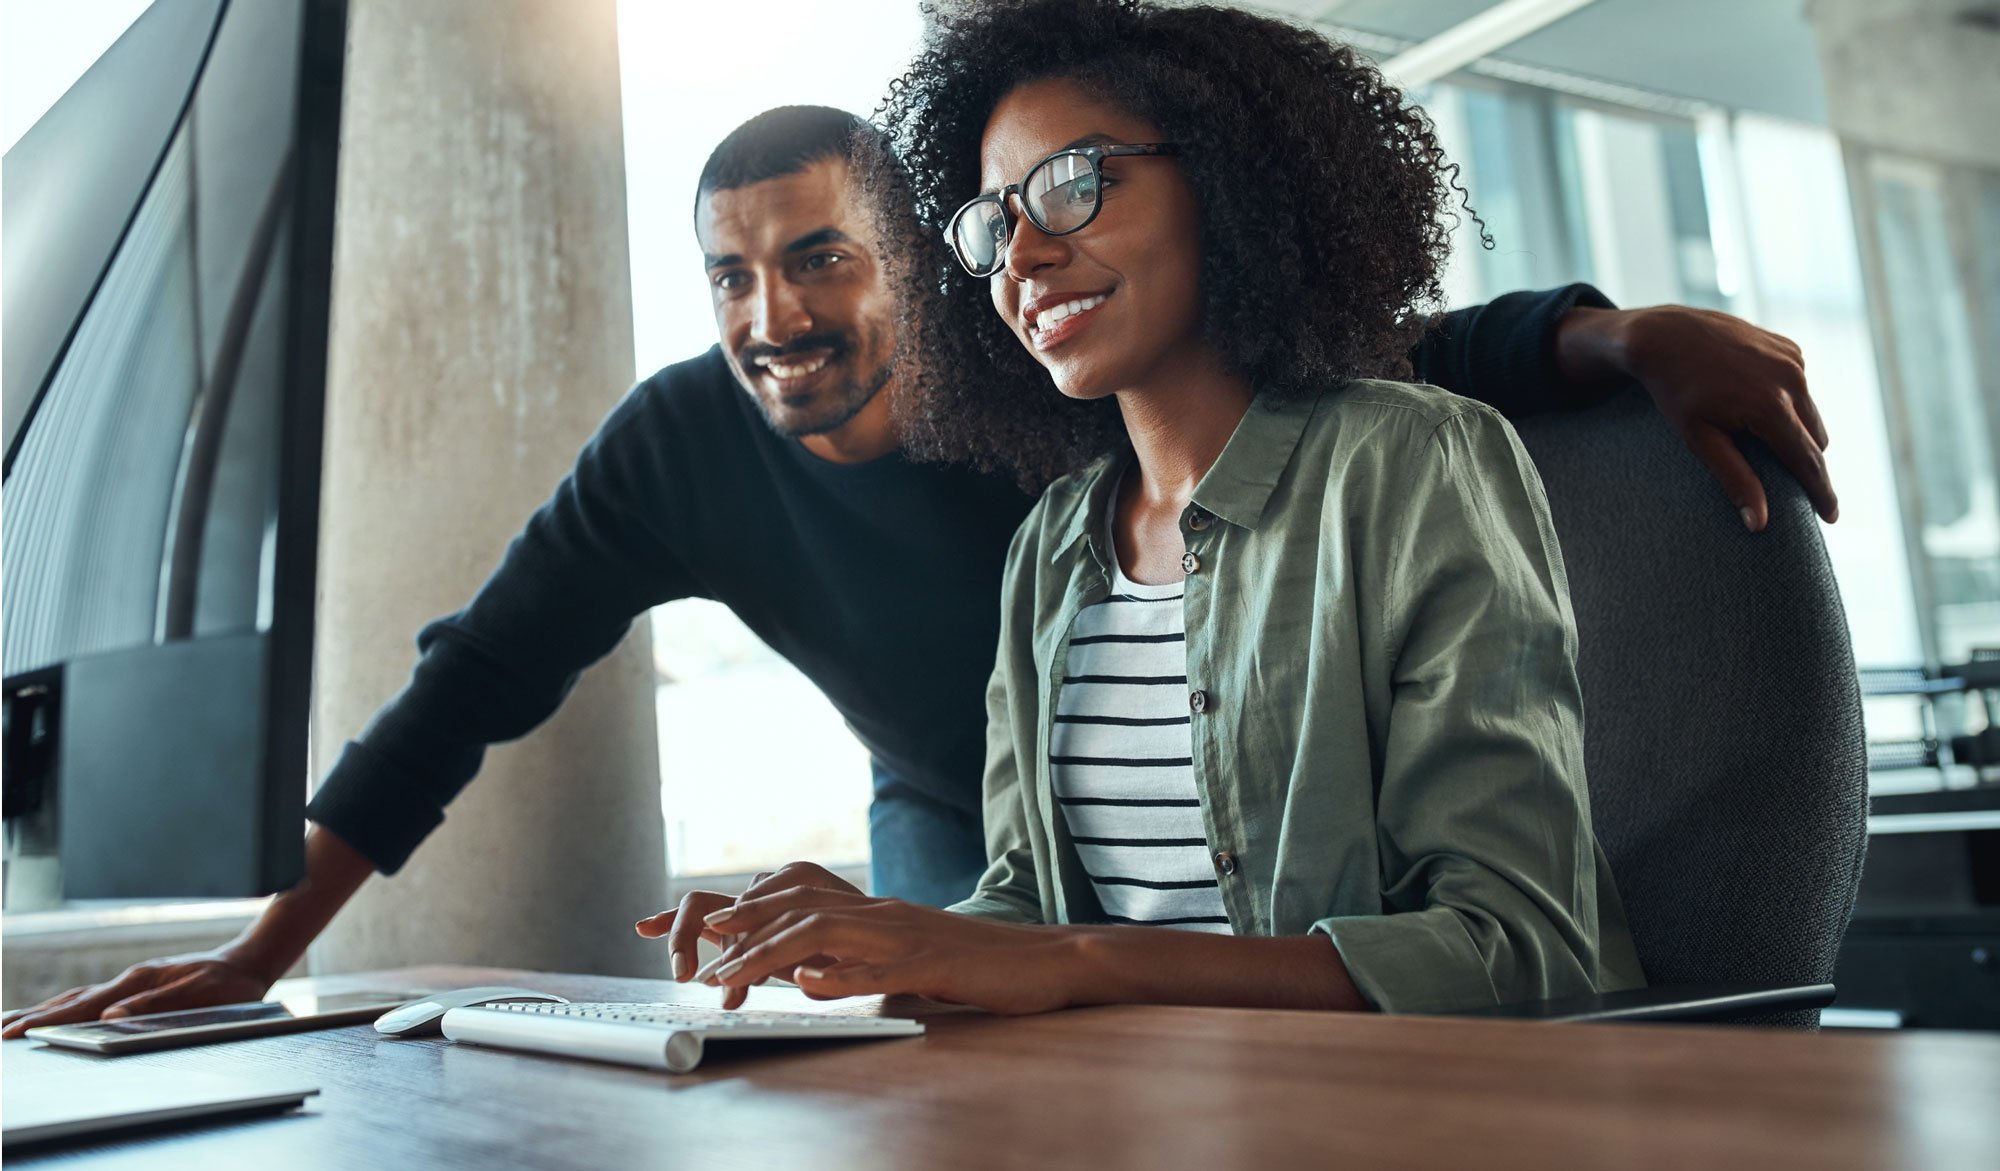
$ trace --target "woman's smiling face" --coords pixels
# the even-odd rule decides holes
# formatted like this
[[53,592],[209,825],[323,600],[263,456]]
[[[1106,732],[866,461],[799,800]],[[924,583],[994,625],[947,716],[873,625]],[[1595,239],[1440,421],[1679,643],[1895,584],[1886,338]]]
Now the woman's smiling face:
[[[1201,335],[1201,228],[1194,188],[1171,157],[1143,156],[1104,159],[1101,211],[1082,231],[1054,238],[1038,230],[1010,197],[1014,225],[1004,267],[989,279],[992,302],[1005,323],[1051,375],[1057,387],[1071,398],[1092,399],[1146,383],[1171,363],[1200,360],[1204,347]],[[992,191],[1021,180],[1035,164],[1056,151],[1079,146],[1164,142],[1159,126],[1093,97],[1073,80],[1048,79],[1019,85],[996,106],[985,127],[981,147],[982,190]]]

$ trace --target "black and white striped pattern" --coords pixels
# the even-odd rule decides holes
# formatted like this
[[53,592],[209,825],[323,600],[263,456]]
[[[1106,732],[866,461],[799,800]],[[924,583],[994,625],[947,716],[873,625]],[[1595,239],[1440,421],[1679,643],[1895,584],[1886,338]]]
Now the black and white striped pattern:
[[1182,585],[1141,586],[1115,571],[1112,597],[1082,610],[1073,629],[1051,742],[1053,788],[1086,870],[1092,876],[1101,905],[1113,922],[1159,925],[1226,934],[1230,932],[1208,846],[1193,775]]

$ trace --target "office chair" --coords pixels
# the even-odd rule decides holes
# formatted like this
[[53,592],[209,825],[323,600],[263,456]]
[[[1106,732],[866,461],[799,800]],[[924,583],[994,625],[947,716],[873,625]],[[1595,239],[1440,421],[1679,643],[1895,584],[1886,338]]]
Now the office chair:
[[1578,624],[1587,772],[1594,826],[1619,885],[1650,987],[1643,991],[1510,1005],[1469,1014],[1568,1020],[1710,1020],[1816,1029],[1820,1008],[1831,1001],[1836,954],[1854,906],[1866,846],[1867,768],[1861,704],[1846,619],[1816,520],[1802,489],[1760,445],[1746,453],[1770,499],[1770,524],[1752,535],[1710,474],[1642,393],[1629,390],[1590,410],[1526,418],[1517,428],[1547,487]]

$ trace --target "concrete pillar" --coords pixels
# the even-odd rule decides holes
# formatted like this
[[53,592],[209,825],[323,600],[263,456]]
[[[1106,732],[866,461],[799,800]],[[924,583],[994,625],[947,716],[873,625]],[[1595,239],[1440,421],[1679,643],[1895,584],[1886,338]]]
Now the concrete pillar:
[[1846,142],[1952,163],[1990,168],[2000,167],[2000,135],[1993,124],[2000,115],[2000,13],[1989,0],[1810,0],[1807,12],[1819,44],[1826,87],[1830,125]]
[[[317,774],[406,678],[420,625],[464,604],[634,376],[615,0],[352,0],[347,62],[322,516],[314,758]],[[665,862],[650,659],[643,622],[612,657],[588,673],[556,719],[521,742],[490,751],[483,771],[399,876],[371,880],[310,952],[316,974],[439,961],[644,976],[664,971],[660,946],[634,937],[630,922],[663,906]]]

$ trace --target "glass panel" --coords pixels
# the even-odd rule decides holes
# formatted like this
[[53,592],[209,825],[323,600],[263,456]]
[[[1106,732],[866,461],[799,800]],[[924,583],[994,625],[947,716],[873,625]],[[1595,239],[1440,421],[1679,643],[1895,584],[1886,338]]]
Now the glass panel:
[[720,603],[687,599],[653,611],[653,634],[664,815],[672,874],[747,874],[799,858],[834,867],[868,859],[867,808],[873,792],[868,754],[815,686],[747,629]]
[[1517,87],[1489,88],[1439,83],[1430,87],[1422,99],[1448,157],[1463,167],[1461,180],[1495,242],[1492,251],[1482,248],[1477,226],[1463,214],[1453,236],[1453,252],[1444,282],[1448,301],[1455,305],[1475,303],[1515,289],[1545,287],[1591,277],[1589,259],[1573,223],[1574,201],[1565,189],[1561,150],[1549,95]]
[[1877,155],[1867,169],[1873,189],[1888,316],[1894,342],[1896,370],[1909,427],[1909,476],[1921,525],[1918,543],[1928,563],[1938,656],[1946,662],[1964,661],[1973,646],[2000,644],[2000,481],[1996,481],[1991,422],[1981,392],[1967,291],[1953,254],[1943,171],[1939,167]]
[[1577,280],[1591,281],[1622,304],[1684,303],[1726,309],[1733,303],[1721,288],[1696,127],[1690,122],[1623,114],[1568,103],[1548,93],[1522,87],[1440,83],[1422,95],[1448,156],[1462,165],[1474,208],[1487,223],[1496,247],[1485,251],[1470,220],[1459,224],[1445,289],[1453,304],[1473,303],[1516,289],[1545,287]]
[[1656,122],[1606,113],[1596,108],[1560,107],[1559,117],[1568,124],[1575,161],[1575,173],[1594,272],[1593,283],[1620,305],[1639,306],[1690,300],[1683,278],[1684,241],[1676,223],[1672,169],[1663,128]]
[[[1834,440],[1824,455],[1841,502],[1840,520],[1821,529],[1848,615],[1857,661],[1863,666],[1913,665],[1924,661],[1893,464],[1842,157],[1837,139],[1828,130],[1774,119],[1745,116],[1734,119],[1733,146],[1747,255],[1738,259],[1753,286],[1757,323],[1794,339],[1804,352],[1810,392]],[[1894,735],[1876,728],[1872,710],[1869,729],[1879,738]]]
[[[1413,92],[1413,97],[1430,117],[1438,140],[1449,160],[1458,165],[1461,184],[1470,186],[1471,131],[1466,123],[1465,104],[1466,90],[1458,85],[1435,83]],[[1478,255],[1480,250],[1476,227],[1460,212],[1455,194],[1450,204],[1459,219],[1452,233],[1450,255],[1441,281],[1446,305],[1452,307],[1475,304],[1490,299],[1481,277]],[[1480,206],[1481,196],[1475,198],[1474,207]]]
[[1679,287],[1680,302],[1724,311],[1732,307],[1719,285],[1717,255],[1710,224],[1707,196],[1695,129],[1691,126],[1671,125],[1657,128],[1663,175],[1666,186],[1668,216]]

